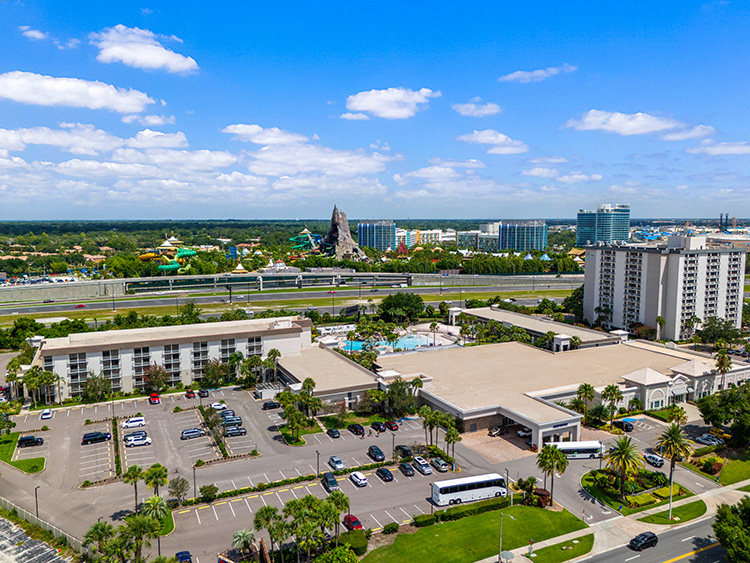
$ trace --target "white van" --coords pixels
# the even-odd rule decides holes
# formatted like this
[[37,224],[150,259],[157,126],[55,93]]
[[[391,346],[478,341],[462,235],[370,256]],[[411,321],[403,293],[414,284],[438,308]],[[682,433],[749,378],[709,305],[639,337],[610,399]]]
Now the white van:
[[122,423],[122,428],[133,428],[138,427],[145,426],[145,417],[134,417],[126,420]]

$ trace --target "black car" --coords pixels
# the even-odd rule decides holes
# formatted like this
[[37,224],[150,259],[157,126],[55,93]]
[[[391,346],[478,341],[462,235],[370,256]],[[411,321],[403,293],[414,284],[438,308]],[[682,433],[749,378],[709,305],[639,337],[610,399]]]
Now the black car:
[[645,532],[638,535],[630,541],[629,546],[632,549],[636,551],[640,551],[646,548],[651,547],[655,547],[658,542],[658,537],[652,532]]
[[347,427],[349,431],[356,435],[360,436],[364,435],[364,428],[361,424],[353,423],[355,424],[351,424]]
[[198,392],[199,397],[204,398],[210,397],[209,396],[209,391],[206,389],[200,389]]
[[381,467],[376,470],[376,475],[380,478],[385,482],[389,482],[393,480],[393,475],[389,468]]
[[140,431],[135,431],[124,435],[123,438],[126,441],[130,439],[132,439],[142,437],[147,437],[147,432],[142,430],[138,430]]
[[23,436],[18,439],[17,446],[21,448],[32,446],[39,446],[43,445],[44,441],[42,437],[28,436]]
[[236,415],[234,410],[224,410],[219,413],[220,417],[223,419],[228,417],[232,417],[236,416]]
[[276,401],[267,401],[263,403],[262,410],[270,410],[280,408],[280,403]]
[[98,443],[107,441],[111,439],[111,434],[102,432],[91,432],[83,435],[82,440],[82,445],[86,445],[94,443]]
[[192,559],[191,554],[189,551],[183,551],[175,553],[175,558],[177,559],[178,563],[192,563]]
[[398,445],[395,447],[395,451],[400,457],[404,458],[408,458],[412,457],[412,452],[410,448],[404,445]]
[[243,436],[247,434],[245,427],[231,426],[226,428],[225,432],[225,436],[228,437]]
[[327,430],[327,434],[332,438],[340,438],[340,434],[339,430],[334,428],[331,428]]
[[624,420],[615,420],[613,423],[614,427],[618,428],[624,431],[625,432],[629,432],[633,431],[634,427],[633,427],[632,423],[629,422]]
[[386,431],[386,427],[384,423],[376,421],[371,424],[372,429],[378,432],[384,432]]
[[368,454],[374,461],[378,462],[385,461],[385,457],[382,451],[378,446],[373,445],[368,448]]
[[405,476],[409,476],[410,477],[415,475],[415,471],[413,467],[410,463],[404,462],[399,465],[399,469]]

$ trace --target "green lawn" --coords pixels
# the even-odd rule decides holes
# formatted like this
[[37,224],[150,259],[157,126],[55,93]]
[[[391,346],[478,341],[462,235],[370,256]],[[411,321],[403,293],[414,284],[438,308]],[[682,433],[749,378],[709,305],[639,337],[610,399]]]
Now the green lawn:
[[644,517],[639,519],[639,521],[656,524],[666,525],[682,523],[699,517],[706,513],[707,508],[703,500],[699,500],[673,508],[672,513],[673,521],[668,520],[669,512],[668,510]]
[[750,478],[750,454],[746,450],[741,458],[733,459],[729,459],[721,470],[720,477],[720,483],[725,486]]
[[535,557],[529,559],[537,563],[561,563],[584,555],[590,552],[593,547],[594,539],[594,534],[589,534],[571,541],[559,543],[551,546],[534,551]]
[[175,527],[174,523],[173,514],[170,509],[165,517],[162,521],[162,527],[160,533],[161,536],[167,536],[173,531]]
[[558,512],[525,506],[517,506],[499,511],[495,511],[423,528],[412,534],[400,534],[393,544],[374,550],[363,559],[362,563],[402,563],[406,561],[418,561],[422,563],[468,563],[497,555],[501,514],[507,515],[503,520],[503,549],[508,550],[528,545],[530,538],[537,542],[588,527],[587,525],[567,511]]
[[42,471],[45,467],[46,458],[40,457],[14,461],[11,461],[13,456],[20,433],[18,432],[14,432],[0,437],[0,460],[27,473],[36,473]]
[[306,428],[299,430],[299,439],[293,436],[292,433],[286,430],[286,426],[280,426],[279,431],[289,445],[298,446],[306,444],[306,442],[302,436],[323,432],[318,425],[311,428]]
[[669,409],[662,409],[659,410],[646,411],[645,415],[646,414],[653,417],[668,423],[668,417]]
[[743,487],[738,489],[739,491],[746,492],[750,492],[750,485],[747,485]]
[[678,462],[678,465],[682,466],[682,467],[700,475],[708,479],[716,481],[716,475],[711,475],[702,471],[699,467],[687,462]]
[[365,415],[367,414],[349,412],[342,421],[338,415],[329,415],[320,418],[321,422],[328,428],[345,429],[349,424],[358,423],[362,425],[366,428],[376,421],[384,422],[390,419],[379,414]]
[[[581,483],[584,489],[591,495],[614,509],[619,511],[624,516],[637,513],[646,510],[668,504],[669,500],[667,499],[663,501],[632,509],[625,505],[620,501],[619,497],[611,497],[596,487],[593,482],[592,471],[583,475],[581,479]],[[673,500],[691,497],[694,494],[685,487],[680,485],[682,489],[686,491],[686,494],[674,497]]]

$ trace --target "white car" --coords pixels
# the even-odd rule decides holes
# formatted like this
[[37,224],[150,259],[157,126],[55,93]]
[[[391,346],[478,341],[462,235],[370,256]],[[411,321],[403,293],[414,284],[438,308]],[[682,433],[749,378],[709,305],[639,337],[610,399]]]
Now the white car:
[[52,418],[52,413],[50,409],[44,409],[41,414],[41,419],[43,420],[47,420]]
[[525,427],[520,430],[516,431],[518,436],[523,438],[527,437],[531,437],[532,433],[531,429],[527,427]]
[[144,417],[134,417],[127,420],[122,423],[122,428],[126,429],[129,428],[134,428],[144,426],[146,425]]
[[125,446],[128,447],[134,447],[138,446],[151,445],[152,441],[151,437],[143,436],[136,436],[131,439],[126,441]]
[[367,477],[361,472],[358,471],[351,473],[350,478],[353,483],[358,487],[364,487],[368,485]]
[[331,456],[328,462],[329,465],[336,471],[344,470],[345,466],[342,461],[338,456]]
[[227,409],[227,405],[224,403],[219,402],[215,402],[210,405],[210,409],[211,408],[218,411],[219,410],[223,410]]

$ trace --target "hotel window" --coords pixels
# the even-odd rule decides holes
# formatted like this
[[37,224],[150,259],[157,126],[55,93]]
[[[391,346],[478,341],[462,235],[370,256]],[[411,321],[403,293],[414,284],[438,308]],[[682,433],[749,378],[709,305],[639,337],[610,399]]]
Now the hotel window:
[[68,371],[70,382],[70,391],[72,395],[76,396],[81,394],[87,378],[87,361],[85,353],[75,353],[69,354]]
[[102,353],[102,375],[109,380],[111,390],[118,391],[121,389],[121,383],[120,378],[121,374],[119,352],[118,350],[104,350]]
[[194,378],[199,379],[202,377],[204,368],[208,361],[208,343],[204,341],[202,342],[194,342],[193,345],[192,357],[193,361],[193,372]]
[[150,351],[148,347],[134,348],[133,361],[134,387],[139,389],[143,389],[144,383],[144,376],[150,365]]
[[223,363],[227,363],[231,355],[235,353],[236,349],[235,340],[233,339],[221,339],[220,354],[220,361]]
[[180,357],[179,344],[164,345],[164,368],[168,374],[170,384],[178,383],[181,379]]
[[43,370],[49,372],[53,372],[54,370],[54,365],[53,358],[50,356],[45,356],[43,359]]
[[262,337],[250,337],[248,340],[248,356],[258,355],[262,355]]

